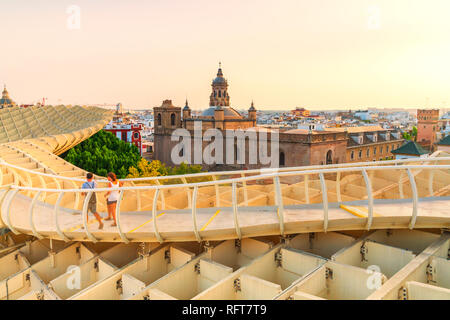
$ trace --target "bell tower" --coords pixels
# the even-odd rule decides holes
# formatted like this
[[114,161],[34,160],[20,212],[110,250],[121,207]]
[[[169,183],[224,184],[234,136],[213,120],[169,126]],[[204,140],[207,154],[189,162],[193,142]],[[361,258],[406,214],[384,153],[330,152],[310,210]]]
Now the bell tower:
[[210,106],[229,106],[230,104],[230,97],[229,97],[227,89],[228,89],[228,84],[226,79],[224,78],[221,66],[221,63],[219,63],[219,67],[218,71],[217,76],[212,82],[212,92],[210,96]]
[[173,105],[171,100],[164,100],[161,107],[154,107],[154,123],[155,133],[160,134],[170,134],[174,130],[181,127],[181,108]]

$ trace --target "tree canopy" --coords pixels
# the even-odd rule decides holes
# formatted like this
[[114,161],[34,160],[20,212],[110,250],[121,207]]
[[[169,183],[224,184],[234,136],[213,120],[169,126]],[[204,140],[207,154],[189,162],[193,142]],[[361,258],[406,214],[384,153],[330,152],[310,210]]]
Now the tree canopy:
[[106,176],[108,172],[115,172],[118,178],[124,178],[128,175],[129,167],[136,167],[141,158],[138,148],[135,145],[122,141],[109,132],[102,130],[93,136],[71,149],[64,157],[65,160],[85,170],[100,176]]
[[418,130],[416,126],[413,126],[411,133],[407,132],[403,132],[403,138],[406,140],[410,140],[417,141],[417,138]]
[[163,176],[178,175],[182,175],[202,172],[202,167],[199,165],[189,165],[185,163],[181,163],[179,166],[171,167],[167,167],[158,160],[154,160],[150,162],[143,158],[139,162],[136,167],[129,167],[129,173],[127,178],[150,177]]
[[106,176],[108,172],[114,172],[120,180],[127,177],[129,178],[148,177],[174,175],[181,175],[201,172],[203,168],[199,165],[190,165],[183,163],[178,166],[172,167],[167,167],[158,160],[148,161],[141,157],[138,148],[134,145],[121,140],[111,133],[107,131],[101,130],[93,136],[71,149],[62,157],[67,161],[85,170],[100,176]]

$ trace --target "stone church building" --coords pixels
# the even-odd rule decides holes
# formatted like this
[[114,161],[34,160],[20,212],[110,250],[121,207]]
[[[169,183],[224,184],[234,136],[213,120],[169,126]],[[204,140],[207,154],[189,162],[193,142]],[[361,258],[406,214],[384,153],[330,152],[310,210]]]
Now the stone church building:
[[[154,108],[155,125],[154,134],[154,159],[159,160],[169,166],[177,165],[173,160],[173,152],[180,141],[173,141],[172,136],[175,131],[182,132],[181,136],[192,137],[190,141],[192,147],[183,147],[175,152],[179,156],[184,156],[189,164],[200,164],[208,170],[249,169],[271,167],[319,165],[346,162],[347,132],[317,131],[299,129],[274,131],[275,130],[256,126],[256,111],[253,102],[248,110],[246,118],[230,106],[230,96],[228,92],[228,83],[223,74],[222,68],[219,67],[216,78],[212,82],[212,91],[210,97],[209,107],[202,112],[200,116],[192,116],[187,100],[183,109],[173,105],[171,100],[165,100],[161,106]],[[218,145],[218,149],[223,148],[223,161],[211,162],[204,159],[193,151],[201,148],[200,154],[204,152],[215,138],[206,139],[208,129],[218,129],[223,140]],[[270,164],[261,155],[260,145],[265,145],[266,153],[273,160]],[[278,149],[269,142],[278,135]],[[201,134],[193,129],[201,126]],[[245,133],[245,137],[239,136],[237,132]],[[267,145],[261,143],[267,140]],[[217,155],[217,149],[212,154]],[[257,150],[253,149],[256,144]]]

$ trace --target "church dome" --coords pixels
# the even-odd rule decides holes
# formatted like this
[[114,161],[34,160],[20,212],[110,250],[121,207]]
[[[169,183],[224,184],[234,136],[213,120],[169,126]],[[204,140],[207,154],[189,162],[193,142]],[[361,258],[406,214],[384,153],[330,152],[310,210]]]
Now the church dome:
[[185,105],[183,109],[183,111],[187,111],[191,109],[190,108],[188,104],[188,100],[186,99]]
[[0,108],[7,107],[15,106],[15,102],[9,97],[9,94],[7,90],[5,85],[3,92],[2,93],[2,97],[0,100]]
[[227,80],[224,78],[222,68],[221,70],[221,66],[219,66],[218,73],[217,72],[217,77],[214,79],[212,84],[214,85],[218,85],[227,84]]
[[[242,119],[242,117],[239,113],[239,112],[230,107],[226,106],[221,106],[223,107],[219,107],[224,111],[224,116],[225,118]],[[217,107],[213,106],[212,106],[202,112],[201,117],[214,117],[214,114]]]
[[225,84],[227,83],[226,79],[222,76],[223,77],[216,77],[213,81],[213,85],[220,84]]

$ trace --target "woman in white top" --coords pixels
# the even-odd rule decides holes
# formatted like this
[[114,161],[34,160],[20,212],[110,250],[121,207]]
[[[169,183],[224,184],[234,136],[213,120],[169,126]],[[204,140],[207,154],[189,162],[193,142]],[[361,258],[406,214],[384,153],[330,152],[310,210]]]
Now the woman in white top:
[[[105,194],[105,198],[107,198],[107,202],[108,216],[105,220],[111,220],[113,217],[114,221],[114,223],[110,226],[117,226],[116,215],[116,210],[117,202],[119,198],[119,191],[117,190],[112,190],[114,191],[110,191]],[[108,173],[107,178],[109,182],[109,187],[112,188],[117,188],[122,186],[122,183],[118,181],[116,176],[113,172],[109,172],[111,173]]]

